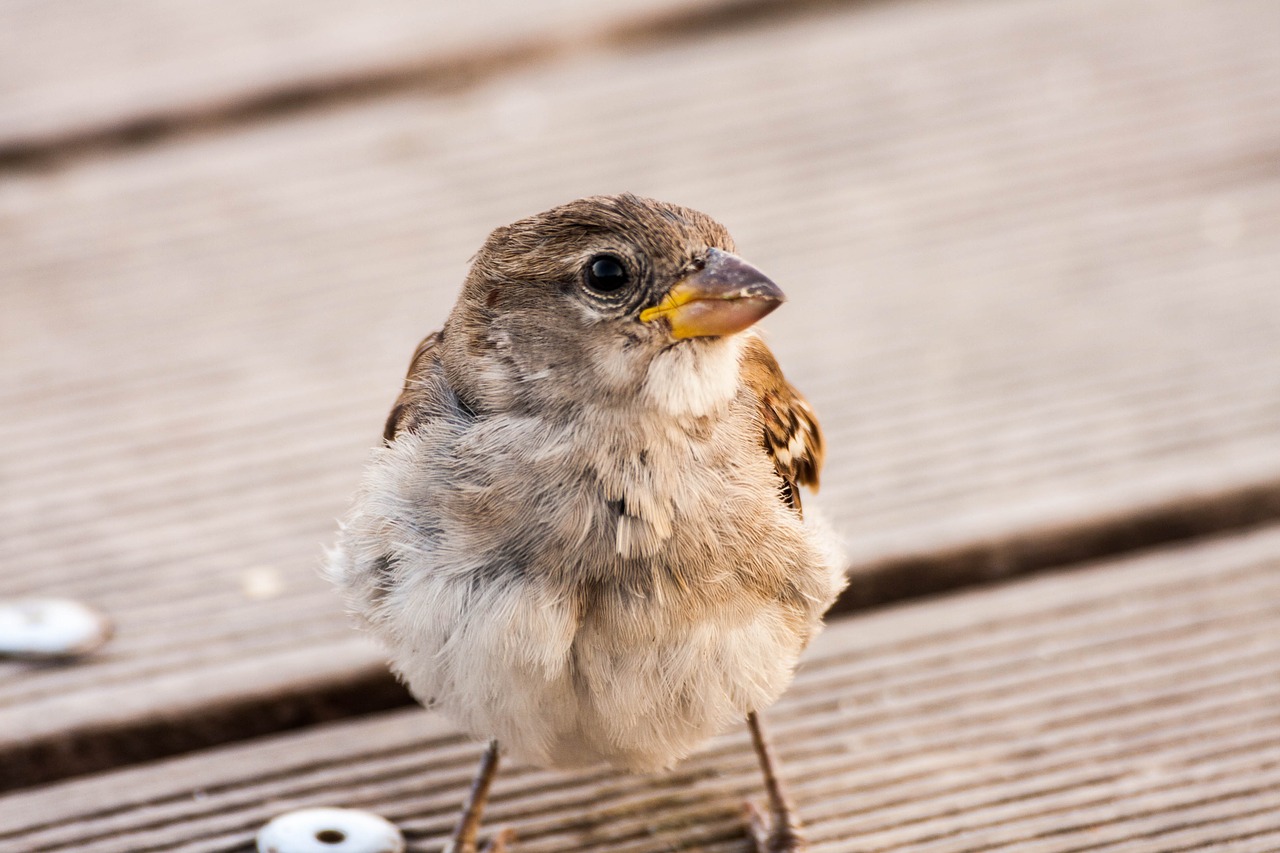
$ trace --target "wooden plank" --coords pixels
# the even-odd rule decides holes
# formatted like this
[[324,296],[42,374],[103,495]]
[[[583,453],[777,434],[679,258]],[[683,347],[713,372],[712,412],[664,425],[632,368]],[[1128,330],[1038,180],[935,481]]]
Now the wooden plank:
[[[579,194],[627,188],[697,206],[729,223],[745,254],[784,284],[792,302],[769,320],[773,347],[822,415],[832,443],[823,499],[832,522],[847,534],[860,597],[883,596],[867,572],[897,566],[917,591],[997,576],[1125,540],[1131,521],[1147,519],[1143,541],[1207,525],[1227,526],[1273,511],[1280,484],[1280,288],[1280,79],[1279,6],[1267,1],[981,2],[876,5],[622,55],[576,57],[445,97],[394,97],[0,181],[0,407],[0,593],[80,596],[116,614],[120,636],[101,656],[72,668],[0,664],[0,785],[18,785],[338,713],[367,689],[386,689],[377,652],[352,633],[313,570],[397,388],[412,345],[446,315],[469,256],[491,226]],[[270,710],[288,699],[296,710],[273,723]],[[323,694],[339,704],[326,711],[307,704]],[[153,720],[173,722],[156,743]]]
[[385,0],[355,4],[326,0],[264,4],[245,0],[216,3],[162,3],[134,0],[105,4],[82,0],[51,4],[35,0],[9,0],[0,6],[0,159],[56,146],[113,136],[122,142],[148,137],[175,125],[294,105],[315,99],[351,97],[386,88],[440,85],[536,56],[592,48],[616,34],[693,23],[725,6],[722,0],[616,0],[606,4],[569,0],[532,3],[491,0],[466,5]]
[[[839,620],[813,645],[792,689],[768,716],[816,851],[1075,851],[1276,850],[1280,780],[1280,528],[1227,541],[1176,549]],[[255,828],[281,810],[322,804],[370,808],[398,822],[417,851],[439,850],[478,755],[438,714],[412,709],[0,797],[0,845],[41,851],[248,851]],[[745,733],[734,731],[671,773],[632,777],[599,769],[570,774],[507,766],[496,784],[488,825],[516,827],[521,851],[741,851],[747,849],[739,821],[742,798],[759,795],[757,772]]]

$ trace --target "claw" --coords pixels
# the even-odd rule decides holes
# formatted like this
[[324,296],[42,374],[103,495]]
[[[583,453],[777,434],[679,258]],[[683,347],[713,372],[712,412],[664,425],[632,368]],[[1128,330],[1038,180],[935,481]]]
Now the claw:
[[[516,839],[515,829],[510,828],[504,828],[491,838],[485,846],[478,853],[508,853],[508,846],[514,843]],[[477,853],[477,847],[464,841],[460,844],[454,842],[445,847],[443,853]]]
[[497,833],[486,845],[483,849],[482,853],[507,853],[508,845],[515,841],[516,834],[513,828],[504,828]]
[[748,827],[755,846],[758,853],[801,853],[809,848],[800,828],[788,814],[767,814],[749,800],[744,805]]
[[799,822],[789,802],[777,773],[771,749],[759,716],[753,711],[747,714],[747,721],[752,737],[753,745],[760,763],[769,802],[769,809],[767,814],[749,801],[746,805],[748,824],[758,853],[799,853],[808,849],[808,845]]

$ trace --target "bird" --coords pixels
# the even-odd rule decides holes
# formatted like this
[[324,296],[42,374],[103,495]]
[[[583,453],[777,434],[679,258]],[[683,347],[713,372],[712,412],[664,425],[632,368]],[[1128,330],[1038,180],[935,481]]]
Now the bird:
[[[768,811],[748,805],[748,829],[760,853],[794,853],[807,847],[803,828],[786,793],[759,714],[784,693],[803,651],[846,582],[840,539],[824,524],[803,512],[800,486],[817,489],[824,452],[823,435],[812,407],[788,381],[754,324],[785,301],[779,285],[739,256],[725,226],[697,210],[625,193],[581,198],[495,229],[473,258],[457,301],[442,327],[421,342],[324,567],[358,621],[383,643],[395,673],[424,706],[442,709],[465,731],[488,744],[446,851],[472,853],[500,754],[552,769],[605,765],[646,774],[669,768],[735,722],[747,721],[764,776]],[[501,853],[514,836],[504,829],[484,849]]]

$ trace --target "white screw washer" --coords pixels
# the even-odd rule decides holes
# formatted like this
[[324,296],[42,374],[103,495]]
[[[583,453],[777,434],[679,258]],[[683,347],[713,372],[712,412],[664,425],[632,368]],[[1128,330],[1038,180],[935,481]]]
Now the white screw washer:
[[101,613],[76,600],[55,598],[0,599],[0,656],[43,659],[54,659],[88,654],[101,646],[112,636],[113,628],[109,619]]
[[405,844],[402,833],[395,825],[380,816],[361,810],[341,808],[319,807],[298,810],[279,815],[262,827],[257,836],[258,853],[404,853]]

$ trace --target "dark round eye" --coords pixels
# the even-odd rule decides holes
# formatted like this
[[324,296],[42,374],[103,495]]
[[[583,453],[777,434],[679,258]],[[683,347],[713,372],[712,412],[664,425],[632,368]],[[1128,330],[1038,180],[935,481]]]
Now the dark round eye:
[[630,280],[626,268],[620,260],[614,256],[603,254],[592,258],[588,264],[585,273],[586,283],[591,289],[601,293],[615,293],[627,285]]

